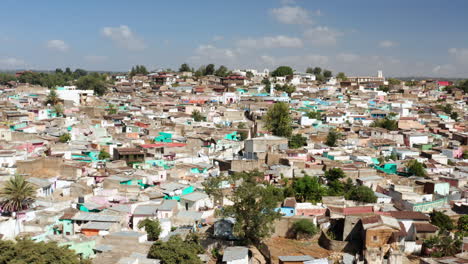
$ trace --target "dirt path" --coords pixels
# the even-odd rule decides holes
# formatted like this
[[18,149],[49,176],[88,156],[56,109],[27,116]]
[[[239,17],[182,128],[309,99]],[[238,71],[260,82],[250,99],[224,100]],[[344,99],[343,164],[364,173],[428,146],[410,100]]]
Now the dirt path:
[[272,259],[272,263],[279,263],[278,256],[297,255],[309,255],[316,258],[322,258],[330,256],[333,252],[325,249],[319,246],[316,239],[308,240],[297,240],[282,238],[272,238],[265,242],[269,247],[271,253]]

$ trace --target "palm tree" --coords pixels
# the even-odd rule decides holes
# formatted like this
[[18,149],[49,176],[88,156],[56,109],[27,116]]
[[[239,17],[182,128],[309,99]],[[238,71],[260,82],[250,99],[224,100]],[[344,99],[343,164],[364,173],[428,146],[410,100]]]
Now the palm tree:
[[0,205],[4,211],[13,212],[20,211],[29,207],[34,201],[35,194],[35,190],[33,186],[25,180],[24,176],[16,175],[9,179],[0,190]]
[[51,90],[46,98],[46,99],[45,103],[48,104],[55,105],[59,102],[59,98],[55,90],[53,89],[51,89]]

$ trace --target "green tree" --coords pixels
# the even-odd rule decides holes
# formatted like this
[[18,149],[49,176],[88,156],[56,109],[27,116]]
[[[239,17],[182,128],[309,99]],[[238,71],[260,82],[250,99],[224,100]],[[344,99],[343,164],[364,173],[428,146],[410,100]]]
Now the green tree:
[[16,243],[11,241],[6,241],[0,240],[0,248],[2,253],[0,255],[0,264],[77,264],[89,264],[92,262],[88,260],[81,260],[75,251],[63,246],[58,246],[56,242],[35,242],[29,239],[19,239]]
[[344,74],[346,73],[340,72],[336,75],[336,77],[337,79],[342,81],[346,81],[347,79],[346,75]]
[[435,236],[428,239],[424,240],[423,245],[426,248],[431,249],[431,257],[438,257],[453,256],[461,251],[462,243],[461,239],[456,235],[454,239],[449,235],[440,235]]
[[117,114],[117,109],[115,105],[114,104],[110,104],[108,107],[108,114],[111,115]]
[[195,110],[192,113],[192,117],[196,123],[197,122],[205,121],[207,119],[199,112],[201,111]]
[[184,63],[180,66],[179,71],[180,72],[191,72],[191,68],[190,67],[187,63]]
[[466,95],[468,92],[468,78],[467,80],[461,81],[458,87],[463,90],[463,91]]
[[329,70],[324,70],[323,75],[325,78],[329,78],[333,76],[332,72]]
[[265,117],[266,128],[276,136],[285,137],[289,138],[292,133],[292,120],[289,113],[289,105],[283,102],[279,102],[271,106],[267,113]]
[[206,72],[206,66],[200,66],[195,73],[195,76],[198,77],[204,76],[207,75]]
[[60,134],[59,141],[59,142],[64,143],[66,143],[71,140],[71,135],[69,133],[65,133],[61,135]]
[[106,151],[105,150],[101,150],[99,153],[98,158],[100,160],[106,160],[111,158],[110,154]]
[[72,75],[71,69],[68,67],[67,67],[64,73],[66,75]]
[[213,75],[215,72],[215,65],[213,64],[208,64],[205,69],[205,75]]
[[59,103],[59,104],[54,105],[54,110],[58,116],[60,116],[64,114],[64,110],[63,105]]
[[145,66],[141,65],[137,65],[133,67],[132,68],[129,73],[130,77],[136,76],[134,75],[140,74],[147,75],[149,73]]
[[313,73],[316,75],[321,75],[322,69],[320,67],[316,67],[313,69]]
[[340,168],[333,168],[326,170],[324,176],[328,183],[329,182],[336,181],[336,180],[340,180],[346,177],[346,175],[342,169]]
[[457,112],[453,112],[450,114],[450,118],[456,121],[458,120],[458,113]]
[[357,186],[352,188],[351,189],[351,190],[346,193],[345,196],[346,199],[351,200],[368,203],[374,203],[378,200],[373,190],[366,186]]
[[159,259],[161,262],[161,264],[203,264],[198,255],[204,253],[203,249],[200,245],[195,243],[191,241],[183,241],[180,236],[171,236],[167,242],[158,241],[153,244],[149,250],[148,257],[154,259]]
[[279,77],[293,75],[293,69],[291,67],[287,66],[280,66],[274,70],[271,74],[274,77]]
[[223,199],[224,195],[222,190],[221,187],[222,182],[228,180],[224,177],[220,176],[216,176],[212,177],[207,177],[202,183],[202,185],[206,194],[210,196],[215,202],[220,203]]
[[330,130],[327,136],[325,144],[331,147],[335,147],[337,140],[342,136],[339,133],[334,130]]
[[308,117],[308,118],[320,120],[322,117],[320,112],[316,111],[310,111],[308,112],[304,115]]
[[450,231],[454,229],[455,227],[453,222],[451,218],[447,215],[442,212],[436,211],[434,211],[434,212],[430,214],[430,218],[431,224],[432,224],[438,227],[443,231],[446,230]]
[[15,76],[15,75],[10,74],[6,73],[0,73],[0,84],[3,85],[4,85],[11,81],[15,81],[17,80]]
[[286,92],[289,96],[294,92],[295,92],[296,88],[295,86],[291,84],[287,84],[281,85],[277,84],[275,87],[275,90],[282,91]]
[[394,131],[398,130],[398,121],[389,119],[390,118],[384,117],[386,118],[381,118],[376,120],[369,125],[372,127],[377,127],[384,128],[388,130]]
[[90,74],[92,75],[87,75],[79,78],[76,83],[77,88],[81,90],[93,90],[96,95],[101,96],[105,94],[107,90],[106,84],[102,77],[97,74]]
[[262,85],[263,83],[265,87],[264,88],[267,93],[270,93],[271,89],[271,83],[268,77],[266,79],[265,77],[262,81]]
[[243,130],[241,131],[237,131],[237,132],[239,136],[239,140],[242,141],[243,141],[248,138],[248,132]]
[[322,201],[322,196],[326,195],[327,191],[325,187],[320,184],[318,177],[312,177],[308,175],[304,175],[304,177],[300,178],[294,180],[292,184],[292,189],[295,196],[298,201],[303,202],[309,201],[314,203]]
[[273,227],[273,222],[277,219],[281,217],[280,213],[275,211],[279,202],[282,200],[282,190],[270,185],[262,185],[257,181],[263,177],[263,173],[256,171],[239,173],[235,177],[244,179],[243,181],[234,191],[230,198],[234,205],[225,206],[221,214],[225,217],[232,217],[236,219],[234,226],[234,233],[247,244],[253,244],[257,245],[265,238],[271,234]]
[[141,220],[138,224],[138,228],[140,229],[144,228],[147,234],[147,239],[150,241],[155,241],[159,239],[159,236],[162,230],[161,226],[160,225],[159,220],[152,220],[148,218]]
[[388,78],[387,80],[389,84],[389,85],[393,86],[402,84],[401,83],[401,81],[397,79],[393,78]]
[[462,215],[458,220],[457,226],[459,231],[466,232],[468,232],[468,215]]
[[55,90],[56,89],[51,89],[49,93],[46,98],[45,104],[49,104],[53,106],[57,104],[60,100],[60,99],[57,94]]
[[228,75],[229,71],[224,65],[222,65],[215,71],[214,75],[218,76],[219,77],[226,77]]
[[79,79],[79,78],[87,75],[89,73],[86,70],[82,69],[76,69],[73,73],[73,78],[75,79]]
[[34,202],[35,194],[36,193],[34,187],[29,183],[26,180],[23,176],[19,175],[15,175],[5,182],[0,190],[0,203],[4,211],[11,212],[15,212],[20,211],[26,209]]
[[423,177],[427,176],[427,174],[424,167],[422,163],[421,163],[416,160],[410,160],[406,165],[407,172],[411,173],[410,174],[418,176]]
[[296,239],[304,237],[310,237],[318,233],[318,229],[314,224],[314,223],[306,219],[302,219],[294,222],[292,226],[291,230]]
[[300,148],[306,145],[307,145],[307,138],[302,136],[301,134],[294,134],[296,135],[292,135],[290,139],[288,144],[289,146],[289,148],[296,149]]
[[314,72],[313,68],[312,67],[308,67],[306,70],[306,73],[311,74],[315,73]]

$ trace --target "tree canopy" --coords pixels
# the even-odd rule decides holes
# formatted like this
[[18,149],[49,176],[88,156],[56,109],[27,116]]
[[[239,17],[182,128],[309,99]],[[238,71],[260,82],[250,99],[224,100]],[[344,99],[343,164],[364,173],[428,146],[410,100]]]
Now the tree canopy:
[[329,70],[325,70],[323,71],[323,75],[325,78],[329,78],[333,76],[332,72]]
[[190,67],[187,63],[184,63],[180,66],[179,71],[180,72],[191,72],[192,69]]
[[234,226],[234,234],[246,244],[257,244],[270,235],[273,227],[272,225],[275,220],[281,217],[280,213],[274,210],[282,199],[282,191],[274,186],[268,184],[264,185],[259,184],[258,180],[263,178],[263,173],[257,171],[249,172],[237,173],[234,177],[240,178],[244,181],[234,191],[230,198],[234,205],[225,206],[221,214],[225,217],[232,217],[236,219]]
[[340,72],[336,75],[336,77],[337,79],[343,81],[347,80],[347,78],[345,74],[346,73]]
[[292,133],[292,120],[289,113],[289,105],[283,102],[278,102],[271,106],[267,113],[265,117],[266,128],[270,131],[276,136],[285,137],[289,138]]
[[110,154],[106,151],[105,150],[101,150],[99,153],[98,158],[100,160],[106,160],[111,158]]
[[287,66],[280,66],[274,70],[271,74],[274,77],[279,77],[291,75],[293,74],[293,69],[291,67]]
[[129,73],[130,77],[136,76],[134,75],[140,74],[147,75],[149,73],[145,66],[143,65],[137,65],[133,67],[132,68]]
[[293,134],[289,140],[289,144],[288,142],[289,148],[296,149],[300,148],[306,145],[307,145],[307,138],[302,136],[301,134],[295,134],[294,136]]
[[26,180],[23,176],[19,175],[15,175],[8,180],[4,184],[2,189],[0,189],[0,203],[4,211],[11,212],[15,212],[23,210],[28,208],[34,201],[36,191],[32,185],[28,182]]
[[335,147],[337,140],[342,136],[339,133],[334,130],[330,130],[327,136],[325,144],[331,147]]
[[374,121],[370,126],[373,127],[378,127],[393,131],[398,130],[398,121],[389,119],[390,118],[384,117],[386,118],[381,118]]
[[410,160],[406,165],[407,170],[410,174],[422,177],[425,177],[427,174],[424,167],[422,163],[421,163],[416,160]]
[[159,241],[155,242],[151,247],[148,253],[148,257],[154,259],[159,259],[161,262],[161,264],[202,264],[202,262],[198,256],[198,254],[204,253],[203,247],[193,240],[189,239],[184,240],[179,236],[171,236],[167,242],[163,242]]
[[96,95],[101,96],[105,94],[107,90],[106,84],[104,78],[104,76],[102,76],[96,73],[92,73],[94,74],[87,75],[79,78],[76,83],[77,88],[81,90],[93,90]]
[[159,236],[162,230],[159,220],[152,220],[148,218],[147,218],[143,220],[141,220],[138,224],[138,228],[142,229],[143,228],[144,228],[147,234],[147,239],[150,241],[155,241],[159,239]]
[[215,75],[219,77],[226,77],[229,73],[229,72],[228,68],[223,65],[222,65],[214,72],[214,76]]
[[206,119],[206,117],[201,114],[200,111],[196,110],[194,110],[191,115],[195,122],[199,122],[207,120]]
[[80,257],[72,250],[65,247],[60,247],[54,242],[35,242],[29,239],[20,239],[16,242],[0,240],[0,251],[2,252],[0,255],[0,264],[10,264],[14,263],[21,264],[23,263],[34,264],[90,264],[90,260],[80,260]]
[[366,186],[354,186],[345,194],[345,198],[349,200],[359,201],[361,202],[370,203],[374,203],[378,200],[373,190]]
[[322,201],[322,196],[326,195],[327,191],[325,187],[320,184],[318,177],[312,177],[308,175],[304,175],[304,177],[293,180],[292,186],[293,192],[294,190],[295,197],[298,201],[303,202],[309,201],[314,203]]
[[318,229],[315,225],[314,223],[309,220],[305,219],[301,219],[294,222],[292,226],[291,230],[296,239],[298,238],[305,237],[309,237],[314,235],[318,233]]
[[436,211],[434,211],[434,212],[430,214],[431,224],[432,224],[438,227],[442,230],[446,230],[450,231],[454,229],[455,227],[453,222],[451,218],[447,215],[442,212]]
[[213,75],[215,72],[215,65],[213,64],[208,64],[205,69],[205,74],[203,75]]
[[276,84],[275,86],[275,90],[279,91],[283,91],[285,92],[290,96],[294,91],[295,93],[296,87],[294,85],[290,84],[283,84],[285,85]]

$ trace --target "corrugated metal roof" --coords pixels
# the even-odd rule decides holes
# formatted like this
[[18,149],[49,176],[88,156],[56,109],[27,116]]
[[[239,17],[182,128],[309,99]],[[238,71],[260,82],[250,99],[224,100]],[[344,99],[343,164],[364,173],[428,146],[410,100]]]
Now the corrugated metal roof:
[[77,221],[85,221],[104,222],[120,222],[121,218],[121,216],[113,215],[106,215],[97,213],[81,212],[72,217],[72,220]]
[[112,226],[115,223],[109,222],[93,222],[91,221],[82,226],[82,229],[86,229],[101,230],[109,230]]
[[239,260],[243,259],[247,257],[248,257],[248,248],[246,247],[242,247],[238,246],[236,247],[228,247],[224,250],[223,259],[222,261],[225,262]]

